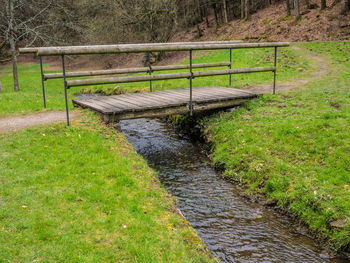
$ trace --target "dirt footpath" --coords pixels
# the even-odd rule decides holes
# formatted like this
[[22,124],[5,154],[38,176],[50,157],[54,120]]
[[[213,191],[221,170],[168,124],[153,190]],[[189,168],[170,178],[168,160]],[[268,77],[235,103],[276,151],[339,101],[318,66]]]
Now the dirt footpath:
[[[51,112],[43,112],[25,115],[0,119],[0,134],[3,134],[15,131],[24,129],[28,127],[53,123],[66,122],[66,113],[58,111],[53,111]],[[79,118],[81,115],[72,111],[69,115],[70,119],[73,120]]]

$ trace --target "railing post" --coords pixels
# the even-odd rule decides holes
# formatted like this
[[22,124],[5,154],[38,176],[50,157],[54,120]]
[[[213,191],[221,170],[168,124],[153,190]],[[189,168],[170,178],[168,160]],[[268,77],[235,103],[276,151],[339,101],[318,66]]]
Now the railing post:
[[275,47],[274,50],[274,67],[275,67],[274,71],[274,75],[273,90],[273,94],[276,94],[276,78],[277,62],[277,47]]
[[192,63],[192,50],[190,50],[190,103],[189,105],[190,115],[191,117],[193,113],[193,109],[192,94],[192,82],[193,78]]
[[[149,70],[149,74],[151,77],[152,73],[151,60],[150,55],[150,51],[149,53],[148,51],[147,56]],[[152,80],[150,80],[150,92],[152,92]]]
[[[229,69],[232,69],[232,49],[230,49],[230,60]],[[229,78],[229,85],[231,88],[232,82],[232,76],[230,73]]]
[[44,108],[46,108],[46,104],[45,89],[44,78],[43,67],[42,60],[42,56],[39,56],[40,62],[41,75],[42,85],[42,90],[43,96]]
[[67,122],[67,126],[70,126],[69,119],[68,105],[67,92],[66,74],[65,70],[65,66],[64,55],[62,55],[62,68],[63,72],[64,86],[65,99],[66,113]]

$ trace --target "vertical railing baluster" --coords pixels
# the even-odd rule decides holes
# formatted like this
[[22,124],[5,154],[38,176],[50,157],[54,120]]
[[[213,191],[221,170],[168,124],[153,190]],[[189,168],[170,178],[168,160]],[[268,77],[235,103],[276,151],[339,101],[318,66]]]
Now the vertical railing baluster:
[[41,75],[42,85],[43,100],[44,104],[44,108],[46,108],[46,98],[45,93],[44,74],[43,69],[42,56],[39,56],[40,62]]
[[193,107],[192,94],[193,96],[192,91],[192,83],[193,85],[192,81],[193,77],[192,64],[192,50],[190,50],[190,103],[189,108],[190,112],[190,116],[192,116],[193,112]]
[[68,105],[67,92],[66,74],[65,67],[64,54],[63,56],[62,54],[62,68],[63,72],[64,86],[65,99],[66,109],[67,126],[70,126],[69,119]]
[[274,77],[273,90],[273,94],[276,94],[276,78],[277,62],[277,47],[275,47],[274,50],[274,68],[275,66],[274,73]]
[[[150,51],[149,53],[148,51],[147,56],[149,70],[149,74],[151,77],[152,73],[151,60]],[[152,81],[150,78],[150,92],[152,92]]]
[[[232,49],[230,49],[230,62],[229,69],[232,69]],[[229,85],[231,88],[232,82],[232,76],[230,73],[229,78]]]

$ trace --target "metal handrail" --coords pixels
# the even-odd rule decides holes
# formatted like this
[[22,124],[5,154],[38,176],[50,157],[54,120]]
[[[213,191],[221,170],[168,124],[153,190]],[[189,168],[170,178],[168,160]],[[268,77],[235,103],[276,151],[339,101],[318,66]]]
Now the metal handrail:
[[[126,68],[118,69],[100,70],[82,71],[70,72],[66,72],[66,77],[68,78],[81,77],[92,76],[113,75],[117,74],[136,73],[147,73],[157,71],[177,70],[184,69],[189,69],[191,65],[175,65],[157,66],[153,66],[149,65],[148,67]],[[192,67],[195,68],[201,68],[220,67],[229,66],[231,62],[219,62],[217,63],[209,63],[193,64]],[[63,78],[63,73],[49,73],[44,75],[44,80]]]
[[[59,78],[63,78],[64,85],[67,119],[67,126],[69,126],[69,119],[67,95],[67,90],[71,87],[98,84],[121,83],[129,82],[150,81],[150,88],[152,92],[152,80],[158,80],[188,78],[190,81],[190,98],[189,109],[191,116],[193,111],[192,98],[192,85],[194,77],[199,77],[221,75],[230,75],[229,84],[231,87],[231,74],[274,71],[273,92],[275,95],[276,91],[277,48],[289,46],[289,42],[261,43],[242,43],[238,41],[209,41],[207,42],[191,42],[135,44],[106,45],[84,46],[50,47],[26,48],[19,49],[20,53],[34,53],[40,57],[40,62],[42,83],[44,106],[46,108],[45,90],[44,81],[48,79]],[[74,72],[66,72],[64,59],[66,55],[110,54],[121,53],[140,53],[145,51],[148,55],[148,67],[127,69],[104,70],[96,71]],[[269,48],[274,47],[274,67],[264,67],[240,69],[232,69],[232,49],[251,48]],[[164,52],[166,51],[189,51],[190,62],[189,65],[156,66],[152,67],[150,61],[150,52]],[[220,49],[230,49],[230,62],[198,64],[193,64],[192,58],[194,50],[217,50]],[[42,56],[56,56],[60,54],[62,61],[62,73],[44,74],[42,60]],[[137,73],[140,72],[148,72],[149,76],[137,76],[117,77],[93,79],[77,80],[66,80],[66,78],[73,77],[104,75],[130,73]],[[189,73],[177,73],[152,75],[152,71],[161,70],[186,69],[190,69]],[[217,70],[193,72],[193,68],[217,67],[219,63],[230,68],[226,70]]]
[[183,79],[185,78],[190,79],[192,75],[192,79],[199,77],[215,76],[222,75],[240,74],[243,73],[269,72],[274,72],[276,67],[257,67],[255,68],[228,69],[220,70],[200,71],[196,72],[192,72],[174,73],[153,75],[133,76],[118,77],[102,78],[84,79],[76,80],[67,80],[67,88],[73,87],[84,86],[97,85],[108,84],[127,83],[148,81],[155,80]]

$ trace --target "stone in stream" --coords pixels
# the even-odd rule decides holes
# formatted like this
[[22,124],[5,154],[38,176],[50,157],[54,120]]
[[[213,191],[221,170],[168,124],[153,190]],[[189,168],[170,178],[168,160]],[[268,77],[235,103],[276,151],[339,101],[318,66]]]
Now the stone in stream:
[[327,250],[323,250],[320,254],[320,257],[323,259],[330,259],[331,258]]

